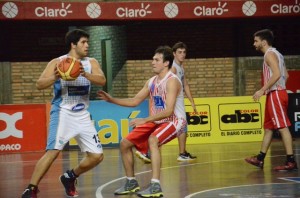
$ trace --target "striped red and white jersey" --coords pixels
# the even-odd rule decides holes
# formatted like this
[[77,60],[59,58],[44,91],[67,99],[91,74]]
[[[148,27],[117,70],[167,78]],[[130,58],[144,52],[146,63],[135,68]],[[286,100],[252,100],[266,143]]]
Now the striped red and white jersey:
[[[267,54],[267,53],[271,51],[275,53],[278,59],[279,63],[280,77],[279,79],[272,87],[265,91],[265,94],[275,90],[285,90],[286,88],[286,79],[285,68],[285,64],[283,55],[274,48],[269,48],[266,52],[264,56],[264,60]],[[268,65],[265,60],[263,64],[263,71],[264,85],[267,84],[271,77],[272,77],[273,73],[269,65]]]
[[[166,89],[167,83],[170,78],[177,78],[181,85],[182,84],[179,78],[175,74],[170,71],[169,71],[163,79],[158,82],[158,76],[156,76],[152,77],[149,81],[148,87],[150,92],[150,115],[153,115],[163,111],[166,107],[166,97],[167,93]],[[185,119],[184,98],[183,94],[182,85],[181,87],[180,94],[176,97],[176,102],[173,114],[171,116],[158,121],[155,121],[156,124],[167,122],[174,122],[175,126],[178,121],[178,119],[182,119],[187,120]]]

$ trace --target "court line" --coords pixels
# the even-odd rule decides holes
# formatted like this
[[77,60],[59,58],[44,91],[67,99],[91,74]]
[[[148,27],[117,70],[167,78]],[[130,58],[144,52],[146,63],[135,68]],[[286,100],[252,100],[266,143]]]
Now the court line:
[[200,194],[213,191],[226,189],[235,188],[242,187],[255,186],[270,185],[274,184],[285,185],[290,184],[288,183],[266,183],[264,184],[253,184],[245,185],[233,186],[225,187],[210,189],[202,191],[196,192],[187,196],[183,197],[186,198],[191,198],[196,195],[199,194]]
[[[190,166],[201,165],[213,163],[225,162],[232,161],[237,161],[244,160],[244,158],[240,158],[238,159],[233,159],[221,160],[217,161],[203,162],[187,164],[182,164],[177,166],[173,166],[161,168],[161,170],[165,170],[169,169],[178,168],[184,166]],[[96,191],[96,198],[103,198],[102,191],[105,187],[113,183],[121,180],[127,178],[125,177],[120,177],[122,178],[118,178],[110,181],[98,187]],[[149,171],[145,171],[134,174],[136,175],[140,175],[142,174],[151,172],[153,170],[147,170]],[[286,155],[277,155],[275,156],[269,156],[272,157],[281,157]]]

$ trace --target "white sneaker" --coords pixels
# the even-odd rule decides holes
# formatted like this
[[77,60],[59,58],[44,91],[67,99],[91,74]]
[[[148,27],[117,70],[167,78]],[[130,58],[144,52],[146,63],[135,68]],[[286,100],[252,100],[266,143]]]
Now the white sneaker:
[[135,153],[135,155],[139,158],[145,162],[143,163],[151,163],[151,159],[149,155],[150,154],[144,154],[137,150]]

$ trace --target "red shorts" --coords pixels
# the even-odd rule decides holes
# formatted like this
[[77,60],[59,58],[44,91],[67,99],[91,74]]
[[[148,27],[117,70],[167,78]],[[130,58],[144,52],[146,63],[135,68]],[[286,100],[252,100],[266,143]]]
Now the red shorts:
[[146,123],[142,125],[136,127],[127,135],[126,139],[135,145],[136,149],[143,153],[147,153],[149,148],[148,144],[148,140],[150,135],[156,136],[159,142],[159,146],[163,145],[177,137],[177,132],[175,127],[173,123],[171,122],[167,122],[165,123],[158,124],[152,123]]
[[287,113],[288,103],[288,95],[286,91],[287,90],[277,90],[268,93],[266,99],[265,113],[264,128],[267,129],[271,129],[271,130],[289,127],[291,124],[288,117]]

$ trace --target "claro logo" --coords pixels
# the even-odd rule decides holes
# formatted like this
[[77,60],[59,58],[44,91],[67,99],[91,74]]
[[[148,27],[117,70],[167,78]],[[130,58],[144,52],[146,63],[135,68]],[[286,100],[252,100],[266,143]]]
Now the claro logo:
[[271,12],[275,14],[285,14],[300,13],[300,5],[298,1],[299,0],[295,0],[295,4],[293,5],[286,5],[279,3],[281,4],[273,4],[271,7]]
[[225,1],[223,4],[220,2],[218,2],[218,7],[212,7],[198,6],[194,8],[194,12],[195,16],[211,16],[220,15],[218,16],[225,14],[223,13],[228,12],[228,9],[226,8],[227,4]]
[[38,17],[65,17],[69,14],[73,12],[73,11],[69,9],[71,6],[71,4],[67,4],[65,8],[65,3],[62,3],[61,6],[61,8],[55,8],[41,7],[37,7],[35,10],[35,15]]
[[116,11],[116,15],[121,18],[132,18],[143,17],[147,16],[147,15],[152,13],[152,11],[150,10],[148,10],[150,6],[150,4],[147,4],[145,7],[143,2],[142,4],[141,2],[141,8],[137,9],[134,9],[126,7],[119,7]]

